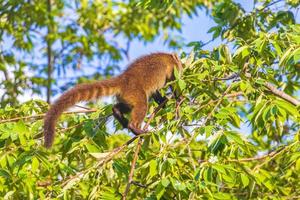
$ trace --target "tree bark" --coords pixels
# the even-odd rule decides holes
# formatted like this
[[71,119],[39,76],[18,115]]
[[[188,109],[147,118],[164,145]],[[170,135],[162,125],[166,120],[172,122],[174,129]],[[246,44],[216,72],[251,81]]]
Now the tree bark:
[[51,22],[52,24],[51,9],[51,0],[47,0],[47,6],[48,18],[49,22],[48,23],[47,40],[47,87],[47,102],[50,103],[51,101],[52,77],[53,66],[52,59],[52,42],[50,37],[49,39],[49,35],[51,35],[52,31],[52,27]]

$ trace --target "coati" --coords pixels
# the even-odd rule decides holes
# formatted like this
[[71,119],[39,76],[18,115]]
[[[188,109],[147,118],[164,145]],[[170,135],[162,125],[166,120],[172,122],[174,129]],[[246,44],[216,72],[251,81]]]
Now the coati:
[[[147,111],[148,98],[152,95],[155,101],[160,104],[164,100],[157,90],[161,89],[169,81],[174,80],[174,74],[173,73],[175,66],[179,72],[182,71],[182,64],[177,54],[161,53],[154,53],[139,58],[129,65],[127,69],[120,75],[109,79],[90,83],[79,84],[62,94],[57,101],[52,104],[44,119],[44,133],[45,147],[49,148],[53,144],[55,133],[55,124],[62,112],[78,102],[96,99],[102,96],[116,95],[118,103],[113,108],[113,115],[121,124],[125,128],[127,128],[132,131],[135,135],[142,134],[141,126]],[[131,112],[131,120],[128,121],[123,114]]]

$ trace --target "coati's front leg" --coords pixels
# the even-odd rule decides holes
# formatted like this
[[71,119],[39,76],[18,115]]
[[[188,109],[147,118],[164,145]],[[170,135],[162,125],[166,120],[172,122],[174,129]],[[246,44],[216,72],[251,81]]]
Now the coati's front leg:
[[113,115],[119,122],[123,127],[123,128],[127,128],[128,126],[128,119],[125,118],[124,115],[125,114],[130,112],[131,110],[131,108],[127,105],[124,103],[118,103],[115,105],[114,106],[112,110],[113,110]]
[[160,105],[161,104],[168,98],[162,96],[159,91],[156,91],[152,96],[155,102]]
[[169,87],[171,91],[173,96],[176,100],[176,101],[180,100],[181,96],[178,90],[179,89],[174,89],[174,88],[171,84]]

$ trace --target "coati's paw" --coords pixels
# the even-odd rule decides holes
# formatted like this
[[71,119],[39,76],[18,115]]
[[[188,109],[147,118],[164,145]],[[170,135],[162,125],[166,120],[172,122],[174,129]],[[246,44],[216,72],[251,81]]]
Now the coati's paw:
[[122,126],[123,128],[127,128],[128,124],[128,121],[123,115],[120,111],[120,110],[115,107],[113,107],[113,115],[115,118],[116,119],[117,119]]
[[136,135],[138,135],[146,133],[148,131],[145,131],[135,127],[133,124],[129,124],[128,126],[128,130],[129,129]]

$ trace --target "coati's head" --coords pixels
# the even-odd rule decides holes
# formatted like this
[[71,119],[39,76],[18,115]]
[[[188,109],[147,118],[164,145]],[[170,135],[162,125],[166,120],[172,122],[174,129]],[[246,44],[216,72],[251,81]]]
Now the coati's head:
[[177,70],[179,74],[181,74],[183,70],[183,66],[181,61],[179,57],[176,53],[171,53],[173,54],[168,54],[169,56],[167,58],[167,63],[166,67],[167,66],[166,70],[167,80],[173,80],[175,79],[174,74],[175,67],[176,69]]

